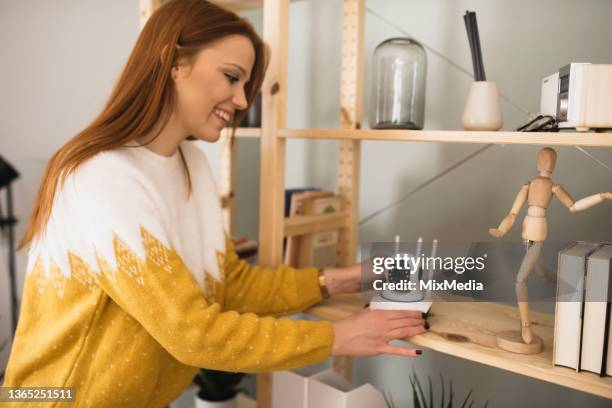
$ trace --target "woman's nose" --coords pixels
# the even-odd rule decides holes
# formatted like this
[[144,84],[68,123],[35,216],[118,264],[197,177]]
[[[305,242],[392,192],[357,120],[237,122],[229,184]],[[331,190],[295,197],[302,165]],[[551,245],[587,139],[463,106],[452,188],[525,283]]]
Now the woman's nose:
[[235,105],[237,109],[243,110],[247,108],[248,104],[244,90],[244,89],[241,88],[234,96],[232,100],[233,104]]

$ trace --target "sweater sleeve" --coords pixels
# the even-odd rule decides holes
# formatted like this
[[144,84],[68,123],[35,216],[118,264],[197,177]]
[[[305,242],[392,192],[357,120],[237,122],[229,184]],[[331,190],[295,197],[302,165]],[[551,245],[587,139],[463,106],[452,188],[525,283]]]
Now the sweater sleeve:
[[[97,236],[93,245],[99,269],[96,273],[99,285],[108,296],[142,325],[157,342],[179,361],[186,365],[228,371],[256,372],[290,368],[318,362],[329,356],[333,342],[333,328],[330,322],[319,322],[261,317],[251,313],[241,314],[235,311],[224,311],[218,303],[208,304],[203,291],[170,242],[163,216],[144,185],[134,178],[113,179],[105,181],[103,177],[94,184],[81,186],[79,205],[98,227],[89,225],[87,229],[89,235],[98,228],[112,232],[100,234],[111,239],[111,248],[105,248],[106,242],[101,242]],[[87,264],[73,255],[71,262],[73,268]],[[91,194],[93,185],[99,190],[99,194]]]
[[296,313],[304,310],[322,299],[318,281],[318,270],[314,268],[297,269],[284,265],[277,268],[270,268],[250,265],[245,261],[239,259],[234,249],[233,243],[228,238],[226,246],[227,250],[225,269],[226,278],[225,287],[226,291],[225,302],[225,309],[261,314],[278,315]]

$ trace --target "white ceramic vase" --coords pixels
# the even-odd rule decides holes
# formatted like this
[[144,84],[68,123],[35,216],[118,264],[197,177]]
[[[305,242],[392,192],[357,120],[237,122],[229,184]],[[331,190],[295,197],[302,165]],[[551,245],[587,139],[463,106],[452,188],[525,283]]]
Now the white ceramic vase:
[[235,397],[231,399],[223,401],[207,401],[201,399],[196,395],[194,399],[195,401],[195,408],[236,408],[237,404],[236,405],[237,398]]
[[495,131],[500,129],[503,123],[502,118],[499,100],[499,93],[495,82],[483,81],[475,81],[471,85],[462,117],[462,125],[465,130],[482,131]]

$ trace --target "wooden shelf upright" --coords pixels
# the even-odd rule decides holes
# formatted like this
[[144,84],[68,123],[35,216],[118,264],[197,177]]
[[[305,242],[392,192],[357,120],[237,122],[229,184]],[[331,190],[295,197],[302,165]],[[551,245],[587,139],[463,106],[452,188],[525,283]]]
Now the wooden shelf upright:
[[[282,250],[284,230],[284,204],[285,140],[277,137],[278,130],[285,127],[286,119],[288,34],[289,0],[265,0],[263,10],[263,37],[270,49],[271,58],[262,88],[262,124],[260,144],[261,148],[259,238],[259,261],[261,265],[273,267],[282,264]],[[270,408],[272,404],[272,377],[269,372],[257,376],[256,390],[258,408]]]

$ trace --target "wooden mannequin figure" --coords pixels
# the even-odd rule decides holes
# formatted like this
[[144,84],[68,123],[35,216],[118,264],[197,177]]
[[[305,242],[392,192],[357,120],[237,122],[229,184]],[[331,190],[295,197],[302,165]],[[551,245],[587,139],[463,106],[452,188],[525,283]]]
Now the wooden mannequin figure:
[[503,219],[498,228],[490,228],[488,233],[497,238],[502,237],[513,225],[518,214],[525,202],[528,202],[528,209],[522,225],[522,238],[525,242],[526,252],[516,278],[516,292],[521,324],[521,331],[505,331],[498,334],[497,343],[500,348],[512,352],[524,354],[530,354],[539,353],[542,349],[542,339],[533,333],[530,325],[528,299],[528,293],[526,283],[530,271],[535,268],[540,276],[549,280],[555,280],[551,276],[547,275],[540,259],[542,247],[547,235],[547,227],[546,210],[550,203],[553,194],[572,212],[582,211],[612,198],[612,193],[608,192],[596,194],[576,201],[569,194],[560,184],[554,184],[550,177],[556,164],[556,152],[551,148],[544,148],[539,151],[537,161],[538,176],[529,182],[523,185],[516,197],[509,214]]

